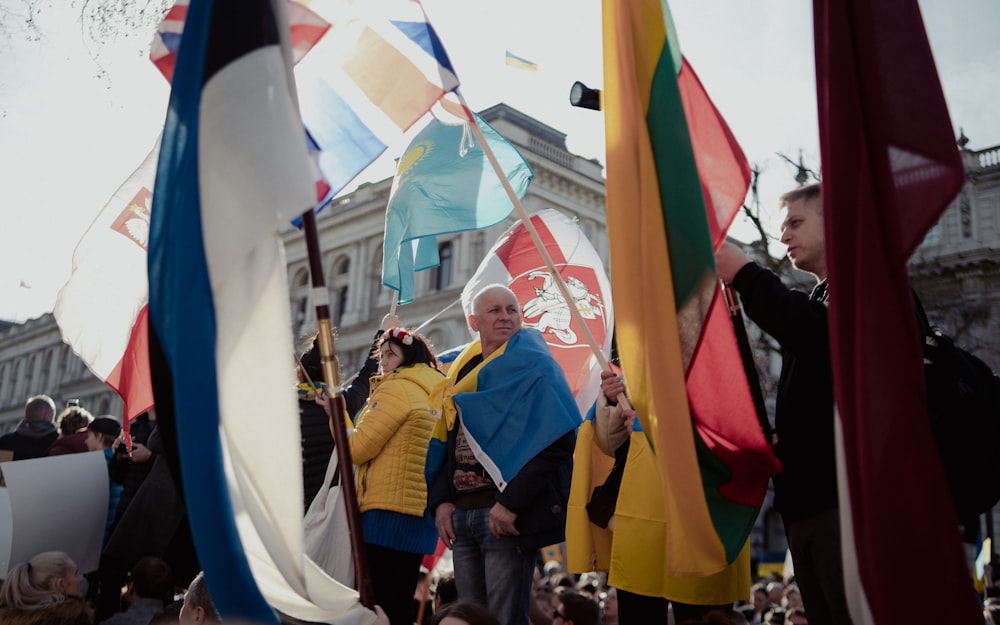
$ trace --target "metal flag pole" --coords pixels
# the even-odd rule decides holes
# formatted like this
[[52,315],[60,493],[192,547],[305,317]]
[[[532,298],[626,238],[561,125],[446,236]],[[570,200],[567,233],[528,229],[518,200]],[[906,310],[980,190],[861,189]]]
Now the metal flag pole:
[[346,408],[340,386],[339,371],[336,361],[329,303],[329,293],[325,283],[315,213],[311,209],[302,214],[311,278],[312,292],[316,313],[321,362],[327,387],[331,394],[328,409],[341,476],[351,476],[351,479],[342,479],[341,484],[351,541],[357,588],[361,603],[370,609],[374,609],[374,599],[371,578],[364,541],[352,460],[348,449]]

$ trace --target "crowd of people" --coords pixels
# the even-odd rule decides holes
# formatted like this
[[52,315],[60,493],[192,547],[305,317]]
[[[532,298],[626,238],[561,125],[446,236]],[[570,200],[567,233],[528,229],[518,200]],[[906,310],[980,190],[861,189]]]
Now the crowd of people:
[[[606,516],[590,521],[612,532],[596,562],[605,562],[600,573],[567,569],[557,561],[539,562],[540,548],[564,542],[580,415],[568,383],[539,331],[522,327],[520,305],[514,292],[502,284],[485,287],[474,296],[469,324],[479,336],[443,371],[428,340],[387,315],[375,336],[370,357],[343,393],[350,422],[348,445],[355,466],[364,543],[379,623],[410,625],[417,621],[447,625],[635,625],[641,623],[787,625],[850,625],[841,564],[833,438],[832,391],[826,323],[826,281],[819,185],[783,195],[782,237],[794,267],[817,276],[812,296],[792,290],[733,246],[726,244],[717,254],[718,275],[741,293],[749,316],[782,345],[785,365],[779,382],[774,448],[785,469],[775,480],[776,507],[783,517],[796,578],[753,581],[748,547],[726,569],[707,577],[670,577],[666,567],[663,496],[648,440],[642,433],[634,411],[617,402],[628,393],[624,379],[610,372],[603,373],[594,424],[596,448],[616,462],[615,490]],[[53,399],[41,394],[29,399],[17,431],[0,438],[0,449],[12,449],[14,460],[87,451],[104,452],[110,477],[109,507],[99,569],[84,580],[67,554],[49,551],[10,568],[0,593],[0,619],[4,623],[128,624],[220,622],[204,583],[185,518],[185,505],[171,473],[153,409],[130,424],[131,450],[123,454],[120,422],[109,416],[96,418],[76,404],[57,416]],[[298,362],[305,509],[321,490],[334,447],[329,427],[337,400],[327,391],[318,342],[314,340]],[[452,552],[453,576],[438,579],[420,566],[439,541]],[[617,491],[629,488],[645,491],[648,515],[613,505]],[[987,603],[985,615],[996,622],[997,605]]]

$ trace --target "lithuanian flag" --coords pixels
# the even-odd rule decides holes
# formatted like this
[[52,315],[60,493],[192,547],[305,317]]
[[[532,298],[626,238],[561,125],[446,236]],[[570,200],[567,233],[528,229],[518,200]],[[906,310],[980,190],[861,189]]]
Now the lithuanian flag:
[[603,5],[607,158],[607,212],[618,345],[629,393],[655,453],[663,484],[668,533],[665,571],[672,576],[704,576],[716,573],[737,558],[753,526],[770,475],[780,469],[759,427],[731,323],[717,283],[713,247],[719,245],[745,196],[750,170],[743,153],[689,65],[681,56],[669,11],[664,0],[605,0]]

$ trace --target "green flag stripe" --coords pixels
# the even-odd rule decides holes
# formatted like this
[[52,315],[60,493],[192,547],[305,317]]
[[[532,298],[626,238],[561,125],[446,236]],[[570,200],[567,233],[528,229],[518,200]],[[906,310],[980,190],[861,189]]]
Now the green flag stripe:
[[657,65],[651,88],[649,107],[646,115],[658,179],[677,308],[681,310],[698,289],[700,280],[706,272],[715,273],[714,257],[702,191],[677,79],[679,66],[675,67],[669,45],[665,46]]

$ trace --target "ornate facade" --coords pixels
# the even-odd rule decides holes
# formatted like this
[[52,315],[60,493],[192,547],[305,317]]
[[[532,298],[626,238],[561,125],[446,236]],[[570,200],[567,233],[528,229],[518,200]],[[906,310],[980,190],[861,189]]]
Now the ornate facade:
[[960,141],[967,177],[964,187],[919,247],[909,263],[910,276],[932,323],[940,325],[961,345],[984,360],[996,371],[1000,371],[1000,145],[976,151],[965,148],[967,141],[963,136]]

